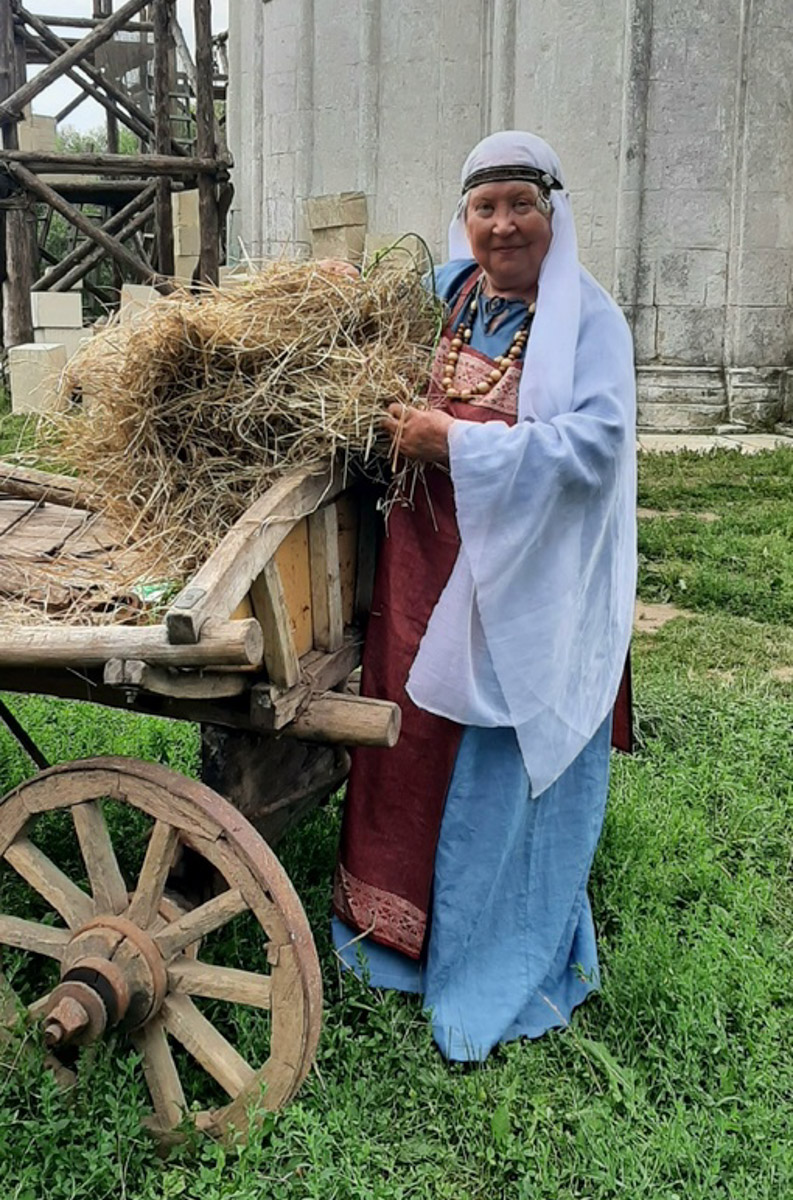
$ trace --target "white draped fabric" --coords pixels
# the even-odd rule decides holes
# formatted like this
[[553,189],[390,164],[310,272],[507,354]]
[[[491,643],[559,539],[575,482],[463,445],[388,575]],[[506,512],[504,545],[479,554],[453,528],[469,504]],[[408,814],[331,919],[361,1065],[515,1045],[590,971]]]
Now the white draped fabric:
[[[574,220],[567,191],[553,191],[552,240],[540,271],[536,311],[520,383],[518,423],[456,421],[449,434],[450,465],[461,543],[457,563],[433,613],[408,679],[408,692],[417,706],[469,726],[514,726],[535,797],[552,784],[592,738],[614,703],[630,642],[636,581],[635,384],[631,334],[617,305],[579,263]],[[563,179],[557,156],[542,139],[520,132],[502,132],[484,139],[465,161],[463,180],[476,170],[501,165],[531,165]],[[449,229],[450,258],[471,257],[460,205]]]

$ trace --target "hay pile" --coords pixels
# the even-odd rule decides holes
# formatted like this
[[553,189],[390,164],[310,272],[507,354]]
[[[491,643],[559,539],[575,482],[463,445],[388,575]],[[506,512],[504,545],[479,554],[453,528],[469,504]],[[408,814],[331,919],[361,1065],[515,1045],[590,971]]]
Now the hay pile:
[[321,471],[340,450],[346,467],[380,473],[390,447],[377,428],[384,405],[394,400],[413,405],[425,390],[440,318],[439,305],[422,285],[417,267],[380,264],[363,280],[320,272],[314,264],[280,262],[269,266],[251,282],[230,292],[211,290],[198,297],[185,293],[154,303],[127,324],[116,324],[84,345],[68,366],[61,383],[67,399],[81,398],[81,410],[58,420],[54,431],[60,457],[96,492],[96,506],[126,527],[137,548],[147,550],[153,576],[185,579],[214,547],[231,524],[281,475],[298,465]]

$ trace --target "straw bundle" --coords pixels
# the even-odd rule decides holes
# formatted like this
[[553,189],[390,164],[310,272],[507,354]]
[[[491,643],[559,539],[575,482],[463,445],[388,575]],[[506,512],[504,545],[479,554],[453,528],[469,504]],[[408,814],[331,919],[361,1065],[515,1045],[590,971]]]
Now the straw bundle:
[[212,549],[230,525],[281,475],[298,465],[321,471],[340,450],[346,465],[379,472],[390,447],[378,434],[378,419],[388,401],[422,405],[439,318],[438,304],[423,286],[414,266],[394,268],[383,262],[360,281],[320,271],[315,264],[281,262],[268,266],[255,280],[230,292],[211,290],[197,297],[185,292],[155,303],[127,324],[118,324],[86,343],[71,361],[61,383],[67,397],[83,396],[81,412],[58,420],[55,431],[61,455],[95,491],[100,509],[125,525],[139,550],[148,548],[162,578],[183,579]]

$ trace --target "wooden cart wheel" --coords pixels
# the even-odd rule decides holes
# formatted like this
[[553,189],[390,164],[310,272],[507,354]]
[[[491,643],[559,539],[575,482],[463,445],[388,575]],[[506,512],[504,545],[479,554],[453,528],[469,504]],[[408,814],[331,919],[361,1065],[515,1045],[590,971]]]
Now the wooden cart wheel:
[[[221,1137],[230,1127],[245,1136],[253,1109],[275,1110],[293,1098],[313,1062],[321,1024],[321,978],[310,927],[290,881],[264,840],[226,800],[204,785],[162,766],[124,758],[100,758],[71,763],[44,771],[9,794],[0,806],[0,854],[61,919],[63,924],[40,923],[0,913],[0,944],[49,957],[60,963],[61,980],[51,992],[27,1007],[32,1017],[43,1021],[45,1041],[50,1048],[91,1042],[113,1027],[128,1031],[139,1052],[155,1112],[150,1125],[164,1137],[188,1116],[200,1128]],[[252,1066],[200,1009],[192,997],[219,1000],[269,1011],[269,1055],[259,1068]],[[225,879],[226,889],[187,912],[169,908],[164,889],[180,842],[202,855]],[[231,969],[202,960],[213,933],[247,910],[261,925],[268,970]],[[103,812],[101,799],[119,800],[155,819],[138,878],[128,882],[123,878]],[[83,890],[29,839],[39,814],[69,808],[91,890]],[[193,1111],[170,1042],[179,1043],[231,1098],[224,1107]],[[0,1013],[9,1009],[9,986],[0,973]]]

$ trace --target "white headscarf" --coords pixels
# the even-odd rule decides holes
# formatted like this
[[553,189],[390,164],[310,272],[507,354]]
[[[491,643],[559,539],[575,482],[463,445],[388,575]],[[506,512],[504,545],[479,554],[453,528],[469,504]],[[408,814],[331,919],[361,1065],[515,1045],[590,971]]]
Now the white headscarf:
[[[418,706],[466,725],[514,726],[535,797],[556,780],[594,734],[614,704],[630,640],[635,592],[635,389],[631,335],[617,305],[579,264],[573,216],[567,191],[552,191],[552,239],[539,273],[537,305],[520,384],[517,425],[456,421],[449,434],[450,465],[462,546],[453,573],[433,612],[408,680],[408,693]],[[549,145],[532,134],[511,131],[486,137],[469,155],[462,172],[463,183],[475,171],[494,166],[534,166],[562,180],[560,163]],[[450,258],[471,257],[461,204],[449,228]]]

